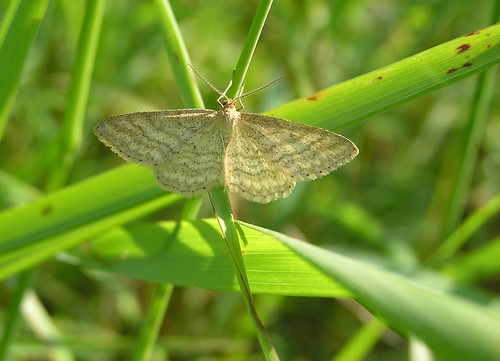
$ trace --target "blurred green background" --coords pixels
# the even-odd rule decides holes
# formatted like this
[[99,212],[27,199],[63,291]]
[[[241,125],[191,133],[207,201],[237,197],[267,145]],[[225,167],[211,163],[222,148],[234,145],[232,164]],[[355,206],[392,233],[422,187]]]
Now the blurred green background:
[[[392,262],[410,271],[436,249],[442,236],[451,183],[458,166],[455,156],[463,146],[462,133],[477,83],[476,76],[426,95],[340,132],[355,142],[361,154],[347,166],[320,180],[299,185],[289,198],[267,205],[254,205],[235,197],[231,198],[235,218],[295,236],[331,249],[382,262]],[[252,90],[282,75],[286,76],[275,85],[244,100],[246,112],[262,112],[389,64],[490,24],[494,1],[303,1],[276,2],[273,6],[247,76],[245,89]],[[30,201],[50,189],[49,173],[57,166],[57,143],[65,110],[71,69],[86,1],[52,0],[30,53],[0,148],[1,181],[10,190],[1,192],[1,205],[4,209]],[[99,120],[111,115],[143,110],[183,108],[165,52],[155,1],[107,1],[85,120],[84,144],[71,171],[68,183],[74,183],[125,163],[96,140],[91,130]],[[104,273],[82,269],[54,260],[39,266],[30,282],[50,314],[68,337],[73,338],[82,349],[79,360],[126,360],[127,346],[139,328],[153,285]],[[193,289],[176,289],[158,342],[167,342],[171,360],[258,360],[262,357],[240,295]],[[339,351],[368,317],[367,312],[353,300],[257,296],[257,308],[283,360],[326,360]],[[171,1],[194,68],[221,90],[227,85],[254,15],[258,1]],[[500,118],[497,86],[482,141],[463,218],[498,194],[500,181]],[[366,360],[401,360],[407,358],[407,342],[401,337],[387,330]],[[21,322],[19,336],[13,347],[28,360],[49,359],[35,357],[39,347],[27,322]],[[459,258],[500,234],[498,215],[471,237]],[[492,272],[475,279],[473,284],[485,293],[499,293],[499,272]],[[14,293],[14,278],[0,284],[0,320],[4,317]],[[206,107],[216,109],[216,93],[200,83]],[[176,219],[181,206],[156,213],[147,220]],[[205,198],[200,217],[213,217],[211,204]],[[0,16],[6,13],[10,1],[0,0]]]

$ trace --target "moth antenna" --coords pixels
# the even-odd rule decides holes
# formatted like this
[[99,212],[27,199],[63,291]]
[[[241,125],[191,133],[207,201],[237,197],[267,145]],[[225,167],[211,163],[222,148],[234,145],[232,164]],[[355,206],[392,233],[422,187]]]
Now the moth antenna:
[[253,94],[262,90],[270,86],[278,81],[283,78],[285,77],[283,76],[281,76],[262,86],[247,93],[243,94],[241,94],[243,90],[243,86],[242,89],[242,90],[239,95],[235,98],[232,100],[240,100],[241,103],[241,98],[243,98]]
[[[207,80],[190,64],[188,64],[188,65],[200,79],[204,82],[219,95],[223,95],[224,93],[220,91]],[[230,84],[232,81],[231,79],[231,81]]]
[[194,71],[197,76],[219,95],[220,96],[216,99],[218,103],[222,108],[223,104],[220,100],[223,98],[229,99],[226,94],[232,85],[232,79],[234,75],[235,69],[233,69],[233,71],[230,82],[223,92],[220,91],[207,80],[190,64],[187,65]]
[[[222,107],[225,105],[221,101],[222,98],[225,98],[226,102],[230,98],[226,95],[228,90],[231,88],[235,71],[233,68],[231,79],[228,85],[223,92],[220,91],[207,80],[189,63],[188,65],[200,79],[204,82],[220,96],[217,99],[218,104]],[[243,94],[243,91],[245,84],[244,80],[238,95],[232,100],[235,101],[240,101],[241,109],[244,107],[241,99],[248,96],[258,92],[270,86],[278,81],[285,76],[281,76],[262,86],[247,93]]]

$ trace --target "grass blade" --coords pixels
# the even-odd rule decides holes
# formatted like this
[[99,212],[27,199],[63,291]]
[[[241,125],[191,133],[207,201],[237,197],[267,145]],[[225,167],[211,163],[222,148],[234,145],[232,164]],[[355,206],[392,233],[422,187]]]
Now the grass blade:
[[[181,286],[203,288],[228,292],[238,292],[239,288],[222,234],[218,223],[214,218],[180,223],[173,222],[116,228],[91,242],[85,248],[79,247],[68,253],[68,262],[75,262],[87,267],[100,269],[104,271],[151,282],[170,283]],[[271,237],[237,224],[238,233],[241,239],[241,246],[248,279],[253,294],[272,294],[311,297],[349,297],[350,293]]]
[[411,280],[368,264],[345,257],[273,231],[251,225],[247,226],[276,238],[353,292],[360,303],[373,313],[385,319],[394,328],[405,334],[413,334],[423,341],[437,354],[449,359],[477,361],[493,361],[498,359],[500,348],[498,341],[500,337],[500,318],[477,305],[421,285]]
[[430,258],[426,261],[431,265],[435,266],[444,264],[467,240],[473,233],[480,229],[482,225],[488,221],[493,217],[500,212],[500,195],[498,195],[492,199],[480,209],[473,214],[460,225],[448,238],[444,240],[440,246]]
[[169,61],[176,79],[176,83],[185,106],[189,108],[204,108],[203,101],[201,94],[196,84],[193,80],[192,70],[187,66],[190,62],[188,53],[185,45],[182,39],[182,35],[175,19],[175,16],[168,0],[156,0],[157,7],[161,18],[161,25],[165,42],[164,42]]
[[89,236],[94,235],[110,227],[130,221],[180,200],[177,196],[166,194],[157,187],[152,175],[147,172],[141,172],[138,166],[129,165],[64,189],[43,197],[32,203],[5,211],[0,214],[0,280],[54,256],[58,252],[72,247],[87,240]]
[[31,47],[40,23],[44,16],[48,5],[49,0],[31,1],[24,0],[20,3],[13,17],[8,30],[0,46],[0,85],[0,121],[0,139],[2,138],[5,126],[8,120],[10,109],[14,101],[17,89],[28,53]]
[[318,126],[329,129],[340,129],[387,110],[414,98],[446,86],[484,70],[500,62],[500,23],[444,43],[405,59],[323,90],[306,98],[297,100],[267,112],[267,114]]
[[477,83],[477,90],[472,101],[470,113],[468,117],[467,124],[462,131],[464,140],[462,149],[462,154],[457,154],[457,158],[461,160],[458,171],[458,175],[454,178],[453,190],[449,202],[447,213],[447,217],[443,229],[443,233],[444,237],[448,237],[452,231],[457,225],[462,217],[474,169],[476,165],[477,156],[485,131],[487,123],[489,110],[497,77],[497,69],[491,69],[480,74]]
[[86,4],[85,14],[78,41],[78,44],[71,75],[71,82],[68,95],[66,112],[63,121],[62,130],[58,144],[60,147],[58,155],[59,160],[53,162],[53,167],[51,171],[51,176],[47,188],[49,191],[59,188],[66,183],[68,175],[74,160],[77,154],[80,150],[83,138],[83,130],[93,71],[104,13],[105,4],[105,0],[89,0]]

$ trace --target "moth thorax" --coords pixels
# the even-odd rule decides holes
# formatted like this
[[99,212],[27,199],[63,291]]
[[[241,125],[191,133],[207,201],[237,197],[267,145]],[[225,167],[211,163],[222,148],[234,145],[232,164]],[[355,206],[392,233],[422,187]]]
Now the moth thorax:
[[226,105],[225,103],[224,106],[223,110],[226,116],[227,120],[233,123],[239,120],[241,116],[241,115],[236,108],[236,106],[234,102],[233,101],[229,101]]

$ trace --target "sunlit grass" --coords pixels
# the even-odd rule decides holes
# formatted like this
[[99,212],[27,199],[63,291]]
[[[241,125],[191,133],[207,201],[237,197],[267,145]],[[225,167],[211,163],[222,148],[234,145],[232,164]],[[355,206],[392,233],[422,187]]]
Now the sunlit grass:
[[[179,234],[175,222],[181,218],[214,217],[208,198],[185,206],[179,197],[162,193],[147,170],[127,165],[97,142],[91,131],[96,122],[110,115],[142,110],[186,107],[186,96],[178,76],[179,69],[165,49],[165,24],[156,2],[106,2],[89,90],[81,89],[89,98],[79,108],[77,127],[67,126],[77,102],[69,90],[75,79],[73,67],[81,60],[77,43],[88,2],[51,2],[34,37],[19,37],[18,47],[0,50],[23,55],[23,45],[27,50],[25,60],[14,62],[0,57],[0,76],[5,94],[0,121],[4,130],[0,151],[0,197],[4,211],[0,215],[0,274],[5,281],[0,285],[0,319],[7,321],[1,348],[20,360],[49,352],[43,341],[46,337],[65,342],[53,359],[107,359],[143,357],[134,340],[155,333],[168,288],[155,288],[154,280],[198,288],[176,288],[152,355],[159,360],[168,353],[172,359],[185,360],[211,355],[218,359],[263,359],[240,295],[204,290],[235,291],[238,287],[215,221],[188,223]],[[477,2],[412,2],[405,5],[337,2],[274,3],[247,73],[245,89],[252,90],[283,74],[285,79],[245,100],[245,111],[262,111],[331,129],[338,129],[356,143],[362,152],[350,165],[318,181],[300,185],[288,199],[267,205],[255,205],[231,197],[234,218],[338,251],[352,261],[374,263],[410,278],[451,299],[449,308],[459,307],[455,301],[487,304],[497,297],[493,284],[498,274],[498,194],[500,137],[497,82],[498,30],[489,31],[489,38],[463,40],[475,46],[460,55],[452,45],[449,55],[435,51],[420,68],[417,57],[395,80],[389,76],[398,66],[384,70],[389,79],[376,92],[369,81],[365,86],[348,87],[350,80],[488,26],[499,5],[485,0]],[[396,297],[380,304],[355,283],[363,279],[363,267],[338,283],[302,260],[310,254],[284,252],[277,240],[238,225],[250,284],[255,284],[257,309],[282,359],[331,359],[348,345],[358,345],[356,355],[368,354],[372,359],[406,359],[412,331],[417,337],[420,317],[411,302],[399,319]],[[192,65],[219,88],[225,87],[238,60],[257,6],[251,2],[172,2],[172,7]],[[403,338],[364,330],[365,311],[348,298],[341,302],[320,297],[358,294],[360,304],[384,318]],[[460,327],[445,319],[432,326],[431,335],[446,338],[438,345],[430,344],[440,359],[459,339],[445,337]],[[17,24],[7,2],[0,2],[2,45],[17,43],[5,24]],[[16,292],[31,285],[37,296],[24,300],[32,309],[15,320]],[[440,70],[455,68],[453,56],[489,69],[480,83],[469,65],[448,73]],[[477,332],[477,359],[488,359],[488,339]],[[206,107],[215,108],[216,93],[200,85]],[[492,315],[480,309],[481,317],[467,312],[473,326],[481,327],[482,316],[495,323]],[[485,52],[490,60],[465,58],[490,45],[494,51]],[[318,93],[328,95],[322,101],[299,100]],[[404,290],[404,281],[389,290],[395,295]],[[429,319],[440,318],[429,308]],[[41,1],[34,13],[45,10]],[[449,85],[455,77],[468,78]],[[449,290],[459,289],[460,298]],[[380,273],[381,285],[388,280]],[[12,208],[27,202],[26,208]]]

